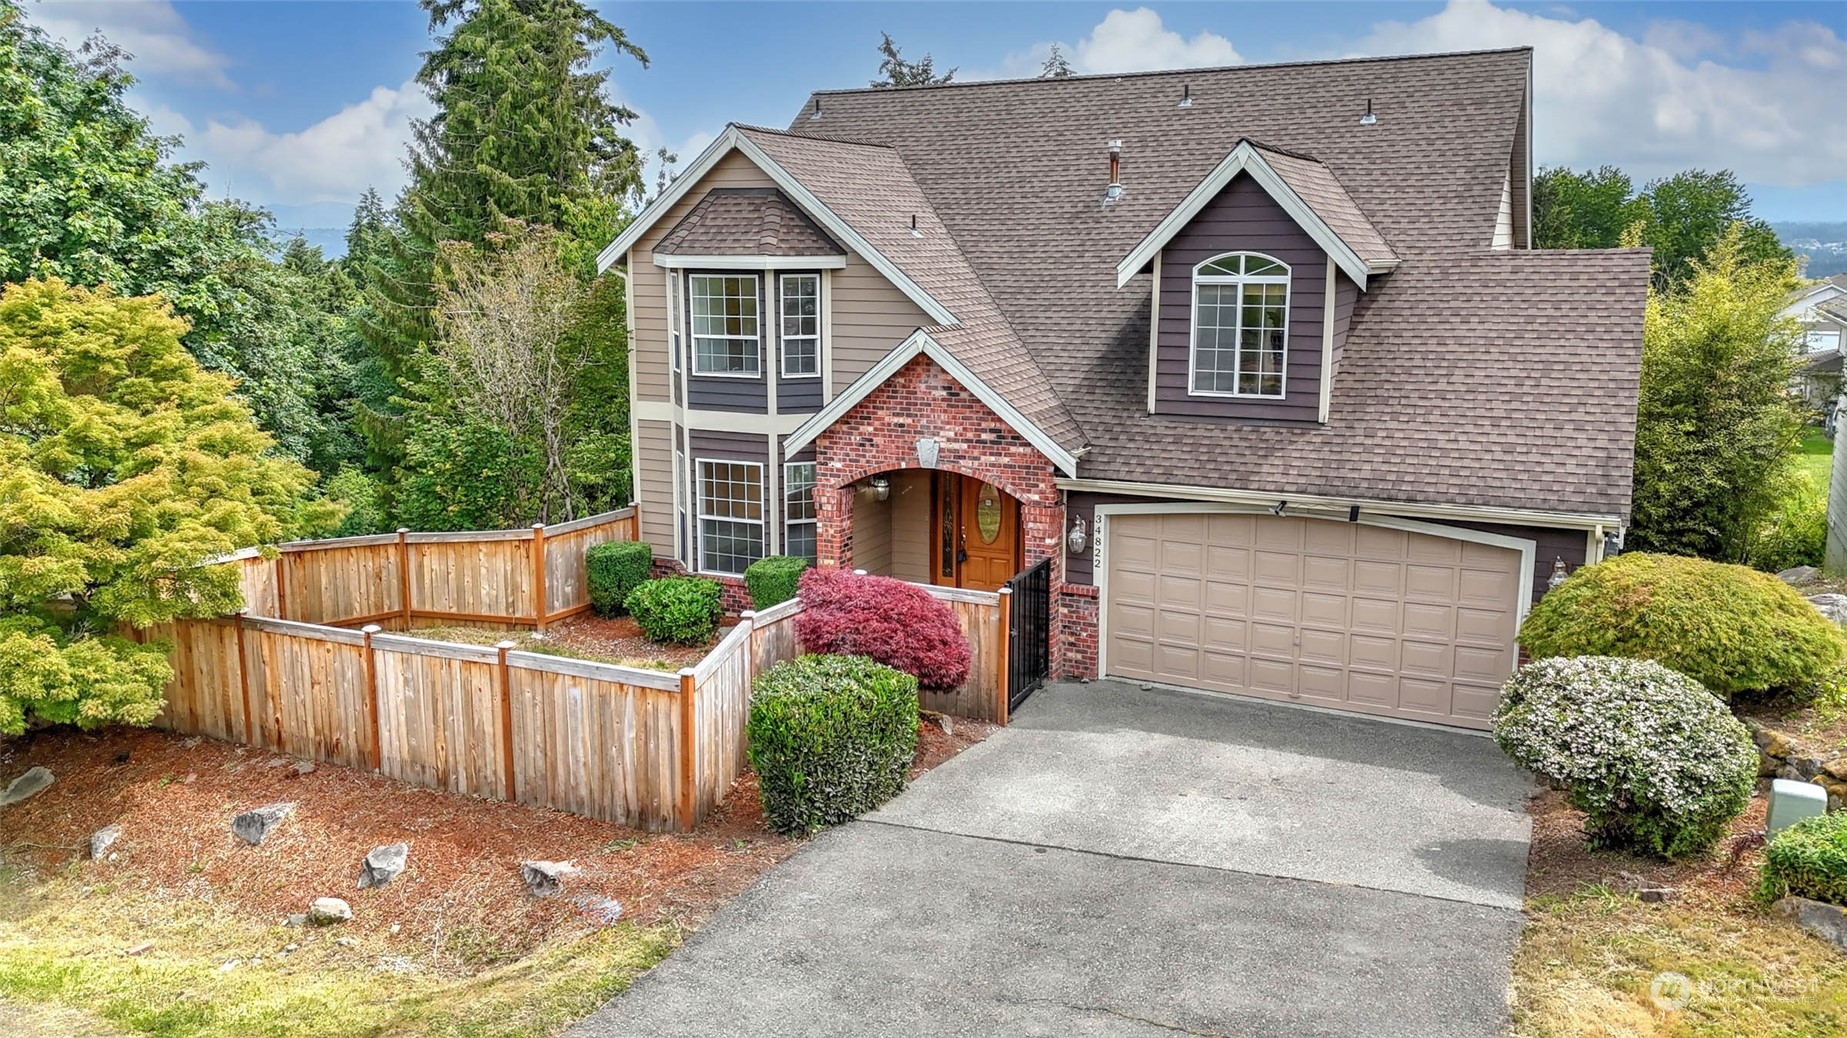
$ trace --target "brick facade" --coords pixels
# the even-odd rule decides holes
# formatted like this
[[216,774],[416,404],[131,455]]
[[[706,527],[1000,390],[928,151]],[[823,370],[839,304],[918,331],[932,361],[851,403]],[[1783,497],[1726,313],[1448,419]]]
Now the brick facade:
[[1054,676],[1070,678],[1095,678],[1098,674],[1100,615],[1099,589],[1092,585],[1065,584],[1053,602],[1055,619]]
[[1042,453],[931,359],[918,355],[816,438],[817,484],[815,493],[819,566],[853,567],[853,485],[876,474],[924,468],[917,458],[917,442],[932,437],[939,444],[935,468],[977,478],[999,488],[1018,500],[1026,566],[1051,558],[1054,629],[1052,633],[1052,675],[1083,677],[1095,671],[1094,633],[1089,637],[1088,672],[1069,670],[1061,664],[1067,639],[1061,635],[1065,515],[1063,492],[1055,486],[1055,467]]

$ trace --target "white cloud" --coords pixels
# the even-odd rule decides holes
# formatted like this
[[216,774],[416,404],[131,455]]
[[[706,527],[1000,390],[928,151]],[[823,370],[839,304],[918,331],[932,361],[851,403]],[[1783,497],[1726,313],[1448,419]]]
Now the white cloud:
[[1847,44],[1825,26],[1794,21],[1773,32],[1747,34],[1727,44],[1712,34],[1677,23],[1660,24],[1638,41],[1589,18],[1556,17],[1497,7],[1481,0],[1453,0],[1441,12],[1415,22],[1381,22],[1355,49],[1362,54],[1414,53],[1530,45],[1535,49],[1535,149],[1541,163],[1579,166],[1614,164],[1643,179],[1691,167],[1730,168],[1746,181],[1796,187],[1836,179],[1847,166],[1847,138],[1827,131],[1838,118],[1841,68],[1847,67]]
[[[1133,10],[1113,9],[1092,30],[1089,36],[1074,43],[1060,40],[1057,44],[1078,74],[1103,74],[1178,68],[1233,65],[1243,60],[1228,38],[1204,29],[1189,39],[1165,27],[1160,14],[1146,7]],[[1022,52],[1008,53],[997,70],[958,72],[958,81],[1038,76],[1054,44],[1045,40]]]
[[[370,185],[390,199],[404,183],[403,160],[413,118],[427,116],[433,109],[423,89],[412,80],[396,88],[377,86],[363,99],[297,132],[274,133],[251,119],[209,120],[203,131],[189,137],[190,150],[211,164],[210,179],[242,195],[295,204],[322,202],[352,202]],[[266,186],[268,190],[253,190],[252,179]]]
[[233,60],[195,37],[191,28],[167,0],[141,0],[137,2],[96,3],[59,1],[39,3],[29,9],[29,19],[48,33],[74,47],[97,31],[135,57],[129,68],[140,74],[162,74],[185,80],[208,83],[227,90],[236,88],[227,72]]

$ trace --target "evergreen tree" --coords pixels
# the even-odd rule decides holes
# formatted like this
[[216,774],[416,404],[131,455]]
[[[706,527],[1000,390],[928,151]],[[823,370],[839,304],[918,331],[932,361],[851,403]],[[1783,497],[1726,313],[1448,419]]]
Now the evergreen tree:
[[1068,59],[1064,54],[1059,44],[1053,43],[1049,54],[1042,66],[1039,78],[1064,78],[1073,75],[1073,69]]
[[877,49],[881,57],[879,71],[883,78],[869,82],[872,87],[899,87],[939,85],[951,82],[957,69],[953,68],[939,76],[935,73],[933,57],[928,54],[918,61],[910,61],[903,58],[899,47],[888,33],[881,32],[882,40]]

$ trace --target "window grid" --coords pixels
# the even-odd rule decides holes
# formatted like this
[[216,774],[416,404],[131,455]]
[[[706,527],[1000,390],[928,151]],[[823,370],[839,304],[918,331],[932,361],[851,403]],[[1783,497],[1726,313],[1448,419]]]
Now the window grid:
[[804,557],[813,562],[817,560],[815,489],[815,464],[810,461],[784,464],[784,493],[785,555]]
[[698,551],[701,571],[740,575],[764,554],[763,476],[764,466],[755,462],[710,461],[698,460]]
[[820,278],[814,274],[782,275],[780,279],[780,309],[782,373],[784,377],[818,377],[820,370],[819,342],[820,306]]
[[760,373],[760,342],[758,280],[755,275],[691,275],[690,280],[690,312],[694,345],[693,374],[757,378]]
[[1289,267],[1269,257],[1253,254],[1234,254],[1205,261],[1195,268],[1194,288],[1195,304],[1189,392],[1195,395],[1282,397],[1285,391]]

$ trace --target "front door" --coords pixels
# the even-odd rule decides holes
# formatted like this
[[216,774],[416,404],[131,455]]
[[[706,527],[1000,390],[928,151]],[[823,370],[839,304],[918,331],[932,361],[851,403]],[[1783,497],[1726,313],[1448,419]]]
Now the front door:
[[991,591],[997,590],[1023,568],[1017,500],[993,485],[974,478],[940,471],[936,476],[933,514],[934,582],[941,585]]

